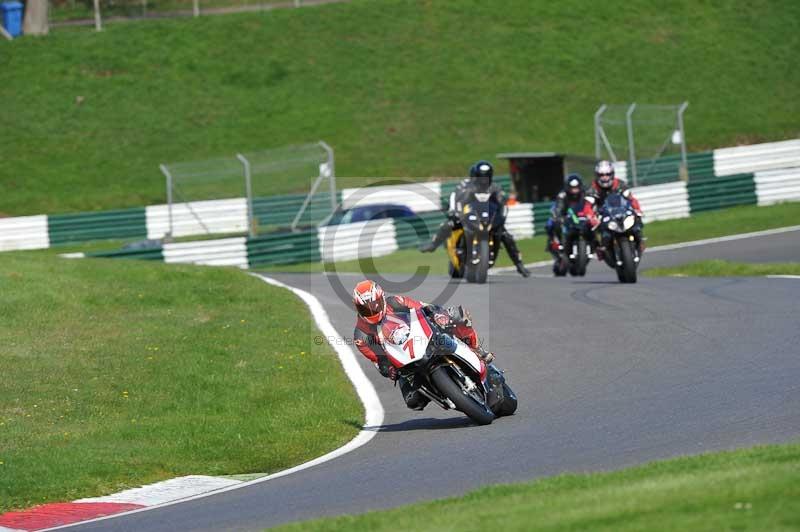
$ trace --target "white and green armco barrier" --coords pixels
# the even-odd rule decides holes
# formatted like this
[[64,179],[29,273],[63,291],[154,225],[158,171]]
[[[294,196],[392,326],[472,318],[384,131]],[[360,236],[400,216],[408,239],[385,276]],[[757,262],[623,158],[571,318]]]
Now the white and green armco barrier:
[[[235,266],[244,268],[270,264],[344,260],[388,254],[399,249],[414,247],[430,235],[444,218],[443,208],[457,180],[443,182],[409,183],[398,185],[341,190],[336,199],[344,207],[374,203],[404,203],[418,214],[414,218],[379,220],[327,227],[314,226],[328,213],[330,198],[323,194],[314,198],[301,222],[309,228],[296,232],[277,230],[254,238],[240,237],[166,244],[140,249],[129,249],[93,254],[93,256],[147,259],[167,262]],[[740,205],[768,205],[779,201],[800,200],[800,139],[778,142],[719,149],[709,152],[690,154],[688,158],[688,182],[679,180],[674,161],[641,161],[637,163],[638,175],[648,175],[645,185],[634,188],[648,221],[689,217],[692,213]],[[162,238],[167,226],[167,205],[156,206],[105,212],[0,218],[0,250],[41,249],[68,243],[108,239]],[[247,231],[246,200],[239,198],[191,203],[191,211],[185,206],[173,206],[174,236],[200,235],[207,232],[232,233]],[[253,210],[261,227],[287,227],[305,198],[298,194],[256,199]],[[550,202],[520,204],[510,207],[508,228],[518,238],[528,238],[543,231],[549,212]],[[496,179],[507,190],[510,185],[508,176]],[[623,178],[626,173],[625,165],[619,165],[618,174]]]

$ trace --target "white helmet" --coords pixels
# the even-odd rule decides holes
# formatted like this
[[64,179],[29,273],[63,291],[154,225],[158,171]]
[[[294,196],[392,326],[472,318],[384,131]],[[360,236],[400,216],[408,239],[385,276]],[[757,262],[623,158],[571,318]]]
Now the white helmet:
[[594,170],[595,176],[595,181],[600,188],[607,189],[612,186],[615,176],[613,164],[607,160],[601,160],[596,165]]

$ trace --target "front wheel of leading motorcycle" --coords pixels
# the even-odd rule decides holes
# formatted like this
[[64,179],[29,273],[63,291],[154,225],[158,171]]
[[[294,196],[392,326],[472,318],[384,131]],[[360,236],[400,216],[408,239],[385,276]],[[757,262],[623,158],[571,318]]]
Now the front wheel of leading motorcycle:
[[623,283],[637,283],[637,270],[634,258],[633,243],[627,239],[622,238],[618,241],[619,259],[622,263],[622,265],[617,267],[618,279]]
[[476,258],[479,260],[474,265],[471,260],[465,264],[466,274],[468,282],[482,284],[486,283],[488,274],[490,255],[489,243],[487,239],[483,239],[478,244]]
[[435,370],[431,375],[431,379],[441,393],[451,400],[458,410],[465,414],[479,425],[487,425],[491,423],[495,416],[485,403],[485,399],[480,399],[476,390],[477,384],[471,383],[473,390],[470,390],[470,383],[461,381],[454,371],[450,370],[448,366],[441,366]]

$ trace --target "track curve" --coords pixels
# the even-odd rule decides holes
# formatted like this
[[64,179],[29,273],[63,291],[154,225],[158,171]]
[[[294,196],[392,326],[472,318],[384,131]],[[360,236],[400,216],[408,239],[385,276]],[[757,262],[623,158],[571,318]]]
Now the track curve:
[[[610,270],[596,267],[585,279],[522,279],[516,276],[495,276],[484,286],[458,284],[451,301],[471,308],[481,339],[495,352],[521,402],[518,414],[484,427],[472,426],[465,417],[430,406],[420,413],[406,410],[398,392],[363,360],[386,411],[383,427],[369,445],[328,463],[283,478],[204,498],[109,520],[69,527],[76,530],[253,530],[301,519],[386,508],[420,500],[456,495],[485,484],[518,481],[565,472],[607,470],[672,456],[791,440],[800,435],[800,360],[796,353],[800,338],[797,322],[800,279],[643,278],[638,285],[619,285]],[[325,307],[339,333],[350,338],[355,315],[338,297],[325,276],[286,275],[273,277],[314,294]],[[449,280],[431,276],[412,295],[429,301],[442,292]],[[343,285],[350,287],[360,276],[340,274]],[[795,233],[794,248],[800,254],[800,233]]]

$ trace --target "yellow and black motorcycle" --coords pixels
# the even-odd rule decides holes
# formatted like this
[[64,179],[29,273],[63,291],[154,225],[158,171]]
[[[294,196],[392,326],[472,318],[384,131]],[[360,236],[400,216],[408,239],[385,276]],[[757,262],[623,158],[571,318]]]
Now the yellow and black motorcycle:
[[446,244],[449,260],[449,273],[452,278],[463,278],[472,283],[486,283],[488,271],[495,263],[501,241],[500,237],[507,214],[507,207],[498,203],[494,196],[488,193],[473,193],[471,197],[461,205],[458,214],[461,228],[454,229]]

